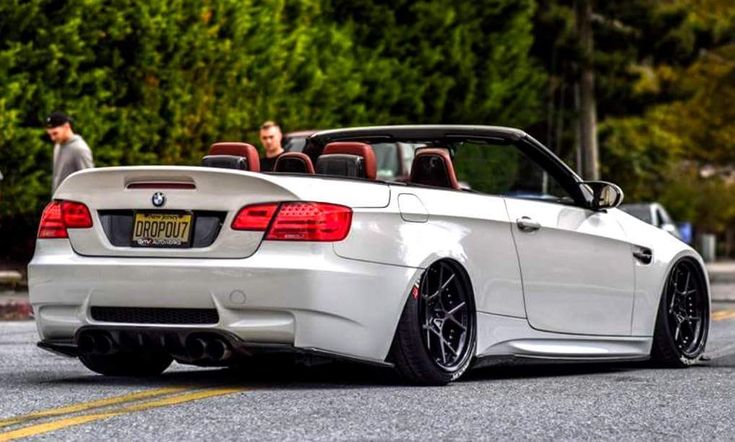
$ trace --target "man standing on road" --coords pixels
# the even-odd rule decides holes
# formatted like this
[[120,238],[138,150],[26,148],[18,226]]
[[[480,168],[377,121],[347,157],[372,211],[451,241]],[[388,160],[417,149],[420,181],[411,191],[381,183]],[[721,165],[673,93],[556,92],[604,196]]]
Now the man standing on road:
[[53,162],[52,195],[64,179],[69,175],[80,170],[94,167],[93,159],[91,150],[81,136],[74,133],[72,127],[72,119],[60,112],[54,112],[49,115],[45,121],[46,132],[54,144]]
[[281,145],[282,137],[282,133],[280,128],[274,121],[266,121],[261,125],[260,132],[260,140],[265,150],[265,156],[260,159],[260,171],[272,171],[277,159],[284,151]]

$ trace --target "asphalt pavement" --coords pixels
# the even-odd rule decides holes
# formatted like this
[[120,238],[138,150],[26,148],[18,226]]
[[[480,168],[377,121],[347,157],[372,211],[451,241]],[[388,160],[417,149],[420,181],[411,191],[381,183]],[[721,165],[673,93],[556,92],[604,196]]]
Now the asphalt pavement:
[[49,354],[35,347],[36,335],[33,321],[0,321],[0,441],[24,437],[34,440],[233,440],[289,440],[550,439],[731,440],[735,435],[735,304],[714,304],[717,320],[713,321],[707,355],[710,360],[688,369],[656,369],[644,363],[532,365],[507,362],[469,372],[465,379],[445,387],[416,387],[403,385],[389,370],[346,364],[328,364],[314,367],[274,366],[247,367],[239,370],[194,368],[176,365],[156,379],[106,378],[87,371],[77,360]]
[[[37,348],[35,325],[32,321],[0,321],[0,423],[0,442],[17,438],[40,440],[183,440],[206,439],[288,440],[549,439],[655,439],[732,440],[735,436],[735,302],[735,288],[735,263],[723,263],[710,269],[714,312],[706,358],[700,365],[684,370],[654,368],[646,363],[580,364],[530,364],[519,361],[503,362],[469,372],[462,381],[443,387],[416,387],[403,385],[391,370],[335,362],[315,367],[268,365],[246,367],[238,370],[198,368],[174,364],[164,375],[151,379],[108,378],[91,373],[76,360],[53,355]],[[28,295],[20,290],[0,292],[0,304],[13,302],[20,318]]]

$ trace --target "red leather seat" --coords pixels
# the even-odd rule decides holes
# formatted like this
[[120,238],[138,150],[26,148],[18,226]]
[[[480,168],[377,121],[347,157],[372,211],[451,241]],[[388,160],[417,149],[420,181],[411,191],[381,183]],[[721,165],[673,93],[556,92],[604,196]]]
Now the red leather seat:
[[359,177],[374,180],[377,175],[377,166],[374,152],[369,144],[358,142],[333,142],[326,145],[322,153],[317,160],[317,173],[330,175],[349,176]]
[[412,165],[409,182],[414,184],[455,189],[460,189],[450,155],[446,149],[438,148],[425,148],[417,150]]
[[315,172],[313,164],[309,156],[300,152],[285,152],[278,157],[274,166],[274,172],[300,173],[309,174],[314,174]]
[[203,158],[202,165],[212,167],[232,168],[256,172],[260,172],[260,162],[258,152],[256,148],[248,143],[238,142],[219,142],[211,145],[207,156]]

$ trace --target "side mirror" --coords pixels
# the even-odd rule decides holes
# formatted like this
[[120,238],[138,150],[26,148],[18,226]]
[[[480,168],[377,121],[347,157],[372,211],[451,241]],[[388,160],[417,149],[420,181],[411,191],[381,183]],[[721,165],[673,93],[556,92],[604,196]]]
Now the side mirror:
[[589,207],[594,210],[598,210],[614,208],[622,203],[624,196],[622,189],[618,186],[612,183],[601,181],[589,181],[580,183],[580,185],[585,186],[590,190],[593,196],[592,200]]

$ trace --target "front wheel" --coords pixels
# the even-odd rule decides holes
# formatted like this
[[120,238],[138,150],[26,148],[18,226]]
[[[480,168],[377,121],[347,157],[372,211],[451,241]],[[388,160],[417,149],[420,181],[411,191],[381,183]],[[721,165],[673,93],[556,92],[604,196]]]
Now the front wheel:
[[414,288],[405,305],[396,333],[391,351],[398,372],[411,383],[428,385],[444,385],[459,378],[469,366],[475,351],[476,339],[476,316],[472,291],[456,264],[442,261],[433,264],[424,272],[418,285]]
[[651,355],[653,362],[667,367],[686,367],[697,363],[703,354],[708,334],[710,319],[709,302],[705,280],[695,261],[684,259],[675,264],[668,277],[661,299],[657,316]]

